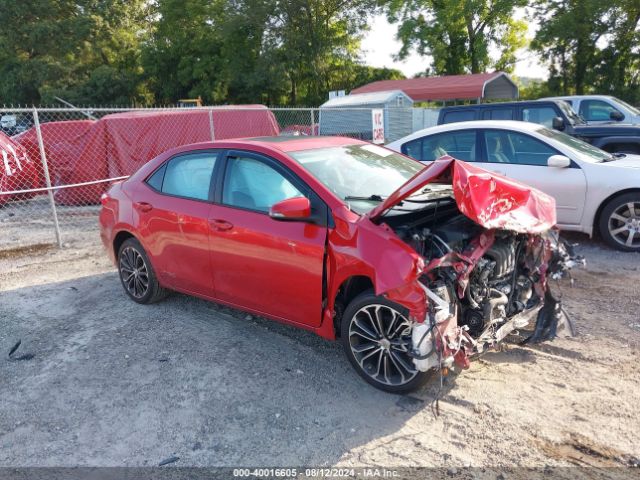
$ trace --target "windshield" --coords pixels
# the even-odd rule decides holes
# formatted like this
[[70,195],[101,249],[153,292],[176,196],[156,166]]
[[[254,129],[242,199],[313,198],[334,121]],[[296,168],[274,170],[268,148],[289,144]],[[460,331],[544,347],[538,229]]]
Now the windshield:
[[581,116],[574,111],[572,107],[568,102],[562,100],[558,102],[560,108],[571,121],[575,124],[585,124],[586,122]]
[[578,152],[588,161],[599,163],[611,159],[611,154],[602,150],[574,137],[568,135],[559,131],[545,128],[540,128],[538,133],[557,141]]
[[616,103],[617,102],[628,109],[632,114],[636,115],[640,115],[640,111],[636,108],[622,100],[615,98]]
[[291,156],[336,195],[343,200],[354,210],[360,213],[368,212],[421,170],[425,167],[418,162],[386,149],[372,144],[359,144],[299,151],[289,152]]

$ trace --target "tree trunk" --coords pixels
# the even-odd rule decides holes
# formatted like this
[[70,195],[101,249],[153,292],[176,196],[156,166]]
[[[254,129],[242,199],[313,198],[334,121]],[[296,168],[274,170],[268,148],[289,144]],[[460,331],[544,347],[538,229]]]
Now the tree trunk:
[[290,101],[290,105],[292,106],[296,106],[297,104],[297,88],[296,81],[293,75],[290,75],[291,80]]

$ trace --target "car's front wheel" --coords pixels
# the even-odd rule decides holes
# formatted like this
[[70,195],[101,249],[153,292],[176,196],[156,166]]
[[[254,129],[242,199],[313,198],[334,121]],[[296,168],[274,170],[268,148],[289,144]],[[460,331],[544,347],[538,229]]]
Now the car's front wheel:
[[383,297],[377,296],[370,292],[365,292],[357,297],[349,304],[342,317],[341,328],[341,340],[347,357],[359,375],[376,388],[393,393],[403,393],[417,389],[427,381],[429,372],[421,372],[417,370],[409,353],[411,346],[411,325],[399,306]]
[[118,269],[121,282],[128,296],[137,303],[147,304],[156,302],[164,298],[167,294],[167,290],[160,286],[147,255],[142,246],[136,238],[129,238],[120,246],[118,254]]
[[599,231],[604,240],[611,246],[619,250],[640,252],[640,193],[632,192],[614,198],[606,204],[601,213],[599,221]]

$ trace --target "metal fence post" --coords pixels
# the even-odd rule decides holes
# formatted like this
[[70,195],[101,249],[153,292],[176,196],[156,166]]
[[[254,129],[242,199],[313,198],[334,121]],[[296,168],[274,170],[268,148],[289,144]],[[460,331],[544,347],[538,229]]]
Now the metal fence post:
[[315,131],[314,127],[315,117],[314,109],[312,107],[310,110],[311,119],[310,126],[310,136],[315,136]]
[[53,217],[56,237],[57,243],[59,248],[62,248],[61,236],[57,213],[55,203],[46,156],[42,134],[37,110],[35,106],[33,109],[34,124],[36,131],[39,147],[41,161],[43,168],[48,195]]
[[212,142],[215,141],[215,135],[213,117],[213,110],[211,109],[209,109],[209,121],[211,140]]

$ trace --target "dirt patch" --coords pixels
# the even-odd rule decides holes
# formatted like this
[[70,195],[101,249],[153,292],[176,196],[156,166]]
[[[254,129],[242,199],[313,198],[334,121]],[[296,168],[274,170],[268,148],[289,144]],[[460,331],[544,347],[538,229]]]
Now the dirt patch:
[[16,258],[16,257],[40,255],[58,247],[53,244],[41,243],[37,243],[39,244],[28,245],[11,248],[7,248],[0,250],[0,259]]
[[578,466],[604,468],[617,467],[629,467],[636,468],[640,467],[640,459],[634,457],[607,446],[597,444],[596,442],[589,438],[574,432],[570,432],[567,441],[558,443],[544,442],[540,442],[539,447],[552,458],[570,463]]
[[[455,479],[454,470],[464,478],[496,478],[501,470],[506,478],[533,478],[525,468],[564,474],[559,478],[580,478],[580,468],[624,469],[640,456],[640,368],[640,328],[636,327],[639,309],[640,255],[616,252],[581,238],[580,252],[588,258],[588,268],[574,272],[575,286],[563,282],[564,306],[576,323],[578,336],[536,346],[509,344],[474,361],[468,371],[450,373],[441,389],[437,376],[421,390],[403,398],[372,389],[353,372],[338,346],[306,332],[215,304],[177,294],[153,306],[136,305],[127,298],[94,230],[87,227],[65,242],[66,247],[0,259],[0,466],[151,466],[171,457],[180,457],[173,466],[348,466],[431,467]],[[7,361],[6,354],[21,338],[22,344],[13,355],[34,354],[30,361]],[[433,405],[439,397],[439,416]]]

